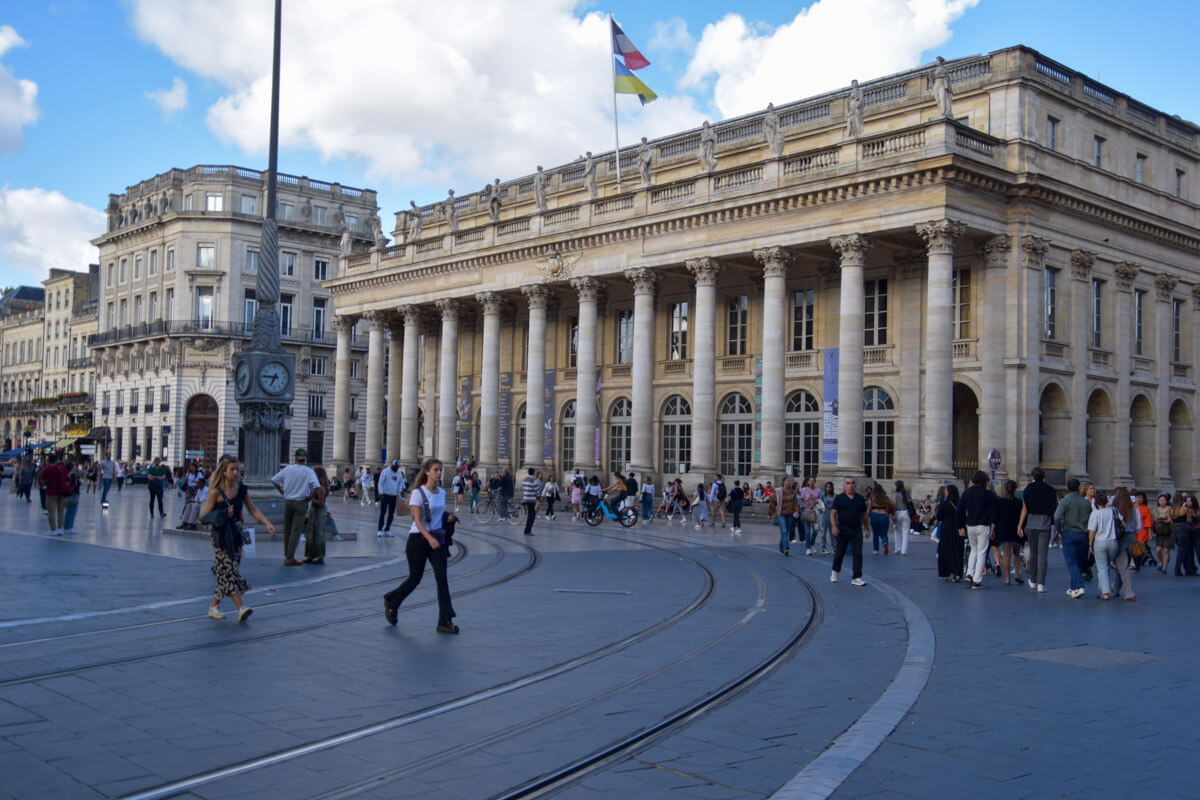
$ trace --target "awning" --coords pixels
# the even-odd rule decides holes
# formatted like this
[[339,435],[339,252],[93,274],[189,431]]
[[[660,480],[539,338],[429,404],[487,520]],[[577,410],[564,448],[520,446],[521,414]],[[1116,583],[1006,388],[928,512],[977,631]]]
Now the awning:
[[45,441],[34,445],[28,446],[33,450],[40,450],[50,448],[54,446],[54,443],[49,441]]
[[23,449],[19,448],[8,450],[0,453],[0,459],[6,459],[17,458],[23,453]]
[[67,437],[53,444],[55,450],[66,448],[76,442],[79,437]]
[[78,438],[82,441],[106,441],[109,437],[109,430],[107,426],[93,427],[86,435]]

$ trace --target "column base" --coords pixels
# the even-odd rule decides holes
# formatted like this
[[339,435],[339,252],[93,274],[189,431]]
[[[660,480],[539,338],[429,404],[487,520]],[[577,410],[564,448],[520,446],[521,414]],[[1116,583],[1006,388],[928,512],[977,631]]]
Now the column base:
[[[773,486],[781,486],[785,477],[788,477],[786,469],[783,465],[759,464],[752,473],[749,479],[755,481],[763,481],[770,480]],[[795,482],[799,483],[803,481],[805,476],[791,476]]]
[[1113,487],[1134,487],[1135,485],[1134,478],[1130,475],[1115,475],[1113,479]]

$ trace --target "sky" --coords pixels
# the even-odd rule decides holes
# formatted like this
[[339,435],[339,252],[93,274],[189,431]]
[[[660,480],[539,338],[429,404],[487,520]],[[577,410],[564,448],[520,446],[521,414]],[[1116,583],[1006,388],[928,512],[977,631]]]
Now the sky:
[[[791,101],[931,62],[1023,44],[1163,111],[1200,123],[1194,32],[1200,28],[1200,4],[1190,0],[1143,0],[1132,15],[1127,1],[1099,0],[823,0],[813,2],[682,0],[586,0],[438,0],[284,0],[280,171],[378,191],[385,232],[410,199],[422,204],[480,188],[496,176],[506,180],[614,146],[607,20],[610,12],[652,64],[638,74],[660,97],[643,108],[632,95],[617,98],[621,140],[625,144]],[[40,282],[52,267],[83,269],[98,256],[88,241],[104,232],[107,195],[172,168],[214,163],[266,168],[272,0],[0,0],[0,286]]]

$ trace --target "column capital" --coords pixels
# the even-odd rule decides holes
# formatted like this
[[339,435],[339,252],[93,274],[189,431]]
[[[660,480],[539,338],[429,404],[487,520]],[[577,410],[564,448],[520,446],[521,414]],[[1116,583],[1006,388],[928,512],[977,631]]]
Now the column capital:
[[1192,288],[1193,305],[1195,309],[1200,310],[1200,284],[1196,284]]
[[953,253],[956,241],[965,233],[967,226],[963,223],[947,218],[939,220],[934,220],[916,225],[916,232],[926,241],[928,254],[943,253]]
[[442,321],[457,321],[463,310],[461,304],[458,300],[450,298],[442,298],[434,302],[435,307],[441,312]]
[[388,312],[381,310],[371,310],[364,312],[363,317],[368,321],[371,331],[385,331],[387,328],[388,316]]
[[763,268],[764,277],[786,277],[787,265],[791,259],[791,254],[782,247],[773,246],[753,250],[752,254]]
[[1155,279],[1157,300],[1165,302],[1170,301],[1173,297],[1174,290],[1179,280],[1167,275],[1158,275]]
[[839,285],[840,281],[840,267],[838,262],[823,262],[817,265],[817,271],[820,279],[824,286],[831,287]]
[[1020,238],[1020,245],[1023,253],[1024,265],[1031,269],[1040,270],[1044,268],[1045,255],[1048,251],[1050,243],[1048,239],[1034,235],[1025,235]]
[[716,286],[717,276],[722,269],[722,265],[715,259],[708,256],[694,259],[685,260],[685,266],[692,275],[696,285]]
[[546,286],[539,284],[532,284],[530,285],[522,286],[520,290],[527,300],[530,309],[544,309],[548,307],[551,295],[550,291]]
[[866,255],[872,246],[871,240],[866,236],[859,234],[852,234],[844,236],[830,238],[829,245],[840,255],[841,266],[860,266],[864,264]]
[[991,237],[983,243],[983,249],[986,255],[985,260],[985,268],[1007,268],[1012,250],[1013,238],[1005,233]]
[[646,294],[653,294],[658,280],[658,275],[653,270],[646,268],[636,268],[624,270],[624,277],[634,284],[634,291],[635,295]]
[[1117,287],[1119,291],[1129,292],[1132,290],[1133,282],[1141,270],[1139,265],[1129,262],[1118,262],[1115,266],[1115,272],[1117,280]]
[[898,279],[919,279],[924,275],[927,269],[927,256],[924,251],[915,250],[898,253],[893,256],[893,261],[895,265]]
[[350,315],[334,315],[333,320],[333,324],[335,329],[338,334],[349,334],[358,321],[358,318]]
[[503,296],[495,292],[483,292],[475,294],[474,298],[481,306],[485,316],[492,315],[499,315],[503,310],[506,304]]
[[604,285],[598,280],[591,277],[578,277],[570,280],[571,287],[577,292],[580,303],[589,302],[594,303],[598,301]]
[[424,313],[420,307],[416,305],[399,306],[396,310],[397,314],[402,318],[405,326],[410,326],[419,327],[424,320]]
[[1070,261],[1072,269],[1072,277],[1077,280],[1084,281],[1088,281],[1097,253],[1078,249],[1070,251]]

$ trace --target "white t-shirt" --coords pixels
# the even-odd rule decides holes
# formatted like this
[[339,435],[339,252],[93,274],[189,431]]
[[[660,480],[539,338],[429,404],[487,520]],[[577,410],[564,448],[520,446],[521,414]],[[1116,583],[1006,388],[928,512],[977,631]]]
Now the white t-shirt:
[[556,482],[552,480],[545,482],[541,494],[544,497],[553,497],[558,491],[558,487]]
[[1111,541],[1117,538],[1115,519],[1115,508],[1105,507],[1094,511],[1089,515],[1088,530],[1096,532],[1095,541]]
[[655,491],[655,485],[650,482],[645,482],[640,487],[642,495],[648,495],[653,498]]
[[590,495],[597,497],[602,496],[602,487],[598,484],[589,484],[584,488],[584,493]]
[[[446,493],[439,488],[433,491],[426,488],[422,497],[422,491],[414,489],[409,498],[409,508],[423,508],[426,498],[428,498],[431,524],[426,526],[431,534],[436,529],[440,529],[442,517],[445,510]],[[410,527],[409,533],[420,533],[415,520]]]

